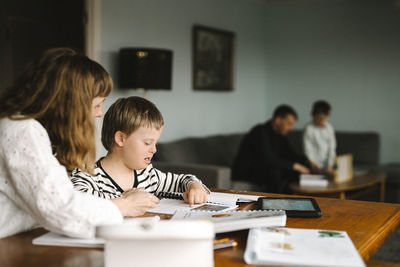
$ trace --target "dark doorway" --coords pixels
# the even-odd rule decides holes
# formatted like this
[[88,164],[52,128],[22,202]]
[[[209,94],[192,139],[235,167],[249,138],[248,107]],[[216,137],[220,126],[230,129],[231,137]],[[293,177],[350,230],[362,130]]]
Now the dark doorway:
[[47,48],[63,46],[71,47],[80,52],[84,52],[85,34],[85,17],[84,0],[0,0],[1,4],[0,17],[0,90],[10,86],[15,77],[19,75],[23,70],[27,62],[34,58]]

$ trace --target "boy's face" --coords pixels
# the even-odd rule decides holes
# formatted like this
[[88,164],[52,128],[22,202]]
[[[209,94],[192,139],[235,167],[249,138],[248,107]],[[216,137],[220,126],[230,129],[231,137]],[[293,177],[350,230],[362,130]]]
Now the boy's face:
[[122,159],[127,167],[132,170],[138,170],[145,169],[151,162],[152,157],[156,152],[156,144],[160,137],[162,130],[162,128],[158,130],[155,128],[140,127],[128,136],[124,135],[123,146],[121,147],[122,155]]
[[329,114],[317,113],[319,114],[313,115],[313,120],[315,125],[320,128],[324,126],[326,123],[329,117]]

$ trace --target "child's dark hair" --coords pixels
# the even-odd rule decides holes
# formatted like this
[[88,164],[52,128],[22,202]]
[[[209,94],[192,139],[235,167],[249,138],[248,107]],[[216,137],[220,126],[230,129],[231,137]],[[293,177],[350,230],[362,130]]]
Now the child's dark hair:
[[296,111],[291,106],[284,104],[281,105],[279,105],[274,111],[273,115],[273,119],[277,118],[278,117],[284,118],[288,115],[290,115],[294,116],[297,121],[298,117]]
[[104,116],[101,140],[103,145],[107,151],[110,151],[114,143],[114,136],[117,131],[120,131],[127,135],[129,135],[140,127],[153,127],[160,130],[164,124],[164,121],[161,113],[153,103],[141,97],[132,96],[130,97],[118,99],[115,103],[113,103]]
[[319,101],[314,102],[312,110],[312,115],[314,116],[318,114],[320,114],[329,115],[331,111],[331,107],[329,103],[328,102],[323,100],[319,100]]

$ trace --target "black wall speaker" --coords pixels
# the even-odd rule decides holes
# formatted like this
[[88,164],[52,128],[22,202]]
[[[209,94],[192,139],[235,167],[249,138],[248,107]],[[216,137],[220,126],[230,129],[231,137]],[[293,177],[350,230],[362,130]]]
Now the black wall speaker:
[[162,89],[171,90],[172,62],[172,51],[164,49],[134,48],[121,48],[119,52],[119,87],[129,89],[143,88],[146,89]]

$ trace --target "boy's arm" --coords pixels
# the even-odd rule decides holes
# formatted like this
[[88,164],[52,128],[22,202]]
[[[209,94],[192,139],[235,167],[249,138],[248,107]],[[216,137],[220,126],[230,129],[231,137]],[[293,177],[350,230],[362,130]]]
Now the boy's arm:
[[91,175],[84,172],[79,169],[74,169],[71,174],[70,178],[73,184],[74,188],[75,189],[81,192],[89,194],[105,199],[112,199],[117,197],[119,196],[111,192],[106,191],[108,190],[103,191],[100,183],[97,182]]
[[157,181],[157,187],[155,193],[164,192],[185,192],[188,188],[190,184],[195,183],[200,183],[209,194],[210,190],[195,176],[190,174],[176,174],[169,172],[165,173],[151,166],[151,171]]
[[328,159],[328,166],[329,166],[333,167],[336,156],[336,148],[337,144],[336,143],[336,139],[334,130],[332,126],[330,126],[330,132],[329,149],[328,154],[329,152]]

